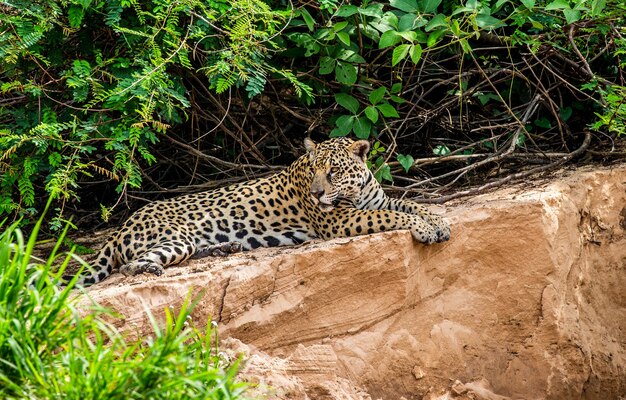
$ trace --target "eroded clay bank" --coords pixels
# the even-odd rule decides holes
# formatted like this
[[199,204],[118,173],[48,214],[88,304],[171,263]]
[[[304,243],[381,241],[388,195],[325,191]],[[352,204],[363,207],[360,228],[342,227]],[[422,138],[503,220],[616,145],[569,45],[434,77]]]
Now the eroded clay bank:
[[279,249],[264,249],[223,259],[210,258],[189,262],[166,271],[164,276],[113,277],[89,290],[90,297],[124,315],[119,325],[140,334],[149,330],[144,306],[159,316],[167,306],[179,307],[191,288],[196,293],[205,292],[192,317],[199,325],[210,317],[219,323],[222,345],[232,353],[243,352],[248,360],[244,376],[257,384],[256,393],[279,399],[508,399],[626,399],[626,166],[609,169],[563,173],[562,177],[527,188],[523,185],[484,195],[446,208],[445,213],[452,224],[453,238],[447,243],[425,246],[414,243],[408,231],[393,232]]

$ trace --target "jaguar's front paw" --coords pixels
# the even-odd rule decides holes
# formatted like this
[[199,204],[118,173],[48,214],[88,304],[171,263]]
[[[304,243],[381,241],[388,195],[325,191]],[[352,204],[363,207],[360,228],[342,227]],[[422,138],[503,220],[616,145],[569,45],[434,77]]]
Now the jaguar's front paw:
[[436,242],[442,242],[446,241],[450,239],[450,225],[443,218],[439,216],[434,214],[429,213],[421,216],[423,217],[424,221],[433,227],[436,233]]
[[150,273],[156,276],[161,276],[164,272],[163,267],[151,261],[141,261],[137,260],[126,264],[120,267],[120,272],[127,276],[131,276],[138,275],[142,273]]
[[441,242],[448,241],[450,238],[451,233],[450,226],[446,221],[442,220],[441,223],[436,226],[435,227],[437,234],[437,242]]
[[430,244],[434,243],[438,241],[438,234],[434,227],[420,220],[414,226],[411,230],[413,236],[416,241],[426,244]]

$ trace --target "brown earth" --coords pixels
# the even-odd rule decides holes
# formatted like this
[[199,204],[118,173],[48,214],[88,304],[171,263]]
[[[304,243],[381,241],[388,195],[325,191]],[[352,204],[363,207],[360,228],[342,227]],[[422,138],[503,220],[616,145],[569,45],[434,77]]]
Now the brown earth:
[[222,346],[233,357],[242,352],[248,360],[243,376],[258,385],[253,393],[279,399],[626,399],[626,166],[597,171],[575,171],[531,189],[520,185],[449,206],[445,212],[452,226],[452,239],[447,243],[425,246],[413,242],[410,233],[403,231],[307,244],[293,248],[263,249],[222,259],[210,258],[188,262],[159,276],[124,277],[117,274],[89,290],[90,297],[124,315],[120,325],[140,335],[149,331],[144,306],[161,315],[165,307],[179,307],[191,289],[196,293],[206,290],[192,317],[200,325],[211,317],[219,324]]

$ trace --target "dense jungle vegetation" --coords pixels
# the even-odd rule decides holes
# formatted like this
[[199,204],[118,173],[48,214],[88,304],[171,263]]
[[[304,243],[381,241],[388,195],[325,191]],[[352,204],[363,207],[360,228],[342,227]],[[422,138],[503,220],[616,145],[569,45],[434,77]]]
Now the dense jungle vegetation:
[[612,161],[624,156],[623,135],[626,122],[624,2],[613,0],[445,0],[314,1],[208,0],[13,0],[0,2],[0,215],[27,224],[36,221],[49,196],[54,198],[46,230],[58,231],[71,216],[74,225],[93,228],[110,218],[115,222],[148,200],[215,187],[230,182],[269,174],[302,154],[302,139],[347,135],[372,141],[370,161],[378,179],[409,196],[439,203],[574,162]]

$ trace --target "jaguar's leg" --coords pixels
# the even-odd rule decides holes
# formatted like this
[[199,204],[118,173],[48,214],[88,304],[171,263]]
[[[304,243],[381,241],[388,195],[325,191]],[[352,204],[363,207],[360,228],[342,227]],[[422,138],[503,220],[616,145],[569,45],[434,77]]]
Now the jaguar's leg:
[[[437,215],[431,213],[425,206],[409,200],[391,198],[386,195],[376,180],[372,178],[369,181],[367,188],[364,192],[369,194],[357,204],[357,209],[368,210],[388,210],[412,215],[422,220],[423,223],[415,222],[415,225],[421,226],[414,234],[420,231],[427,232],[423,235],[419,234],[420,238],[416,237],[417,240],[424,242],[430,242],[430,230],[435,232],[435,242],[447,241],[450,237],[450,226],[444,219]],[[431,226],[432,230],[423,226],[425,224]]]
[[214,245],[210,245],[199,249],[193,254],[191,258],[194,259],[202,258],[210,256],[214,256],[225,257],[231,254],[237,253],[243,251],[243,246],[240,242],[234,241],[232,242],[221,243]]
[[450,236],[450,226],[443,218],[438,215],[432,213],[423,205],[410,200],[398,199],[390,199],[388,208],[394,210],[411,214],[416,215],[435,228],[438,237],[436,241],[440,242],[449,240]]
[[417,215],[391,210],[372,210],[350,209],[342,209],[342,214],[339,219],[330,212],[323,222],[329,229],[319,229],[318,234],[322,237],[328,239],[338,237],[347,237],[365,234],[371,234],[384,231],[408,229],[416,240],[423,243],[430,244],[439,241],[439,237],[438,233],[433,226],[427,223]]
[[157,244],[151,247],[137,258],[127,263],[120,267],[120,272],[126,275],[135,275],[146,272],[158,276],[162,275],[166,267],[177,264],[188,259],[195,251],[195,245],[190,242],[179,240],[168,240]]

